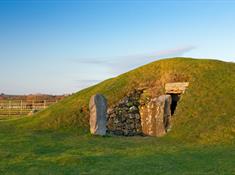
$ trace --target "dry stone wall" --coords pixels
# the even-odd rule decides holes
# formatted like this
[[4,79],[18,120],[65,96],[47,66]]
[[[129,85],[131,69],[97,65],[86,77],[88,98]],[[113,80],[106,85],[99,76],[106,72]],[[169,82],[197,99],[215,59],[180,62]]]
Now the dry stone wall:
[[139,109],[139,105],[140,105],[139,101],[142,91],[138,90],[134,90],[133,92],[122,99],[114,106],[108,109],[107,128],[107,132],[111,134],[129,136],[140,135],[142,134],[141,119]]

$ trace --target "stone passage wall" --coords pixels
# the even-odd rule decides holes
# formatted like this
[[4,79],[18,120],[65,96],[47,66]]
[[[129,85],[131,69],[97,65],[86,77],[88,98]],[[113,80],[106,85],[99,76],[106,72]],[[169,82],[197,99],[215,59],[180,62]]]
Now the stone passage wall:
[[108,108],[107,123],[107,133],[117,135],[132,136],[139,135],[162,136],[166,134],[166,133],[170,127],[171,109],[171,104],[172,102],[171,95],[162,95],[158,97],[153,98],[146,102],[140,104],[141,96],[143,91],[135,90],[130,94],[122,99],[115,106]]
[[122,99],[114,106],[108,109],[107,122],[107,133],[118,135],[130,136],[137,135],[142,135],[141,120],[139,109],[140,102],[139,104],[140,95],[142,94],[142,91],[135,90],[130,94]]

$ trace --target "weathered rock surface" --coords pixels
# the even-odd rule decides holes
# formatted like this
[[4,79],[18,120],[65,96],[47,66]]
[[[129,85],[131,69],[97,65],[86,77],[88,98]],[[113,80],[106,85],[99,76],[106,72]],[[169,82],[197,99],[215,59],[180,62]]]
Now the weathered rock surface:
[[138,106],[139,108],[140,103],[139,102],[140,96],[142,92],[136,90],[130,94],[122,99],[114,106],[110,108],[109,107],[108,114],[107,123],[108,133],[116,135],[132,136],[136,135],[140,135],[142,134],[141,119]]
[[90,115],[90,122],[89,120],[90,126],[90,130],[91,134],[98,135],[105,135],[106,133],[107,128],[106,127],[107,119],[106,121],[107,115],[107,101],[103,95],[97,94],[91,97],[89,105]]
[[170,109],[171,101],[171,96],[169,95],[163,95],[159,97],[151,99],[151,101],[146,104],[145,104],[140,108],[141,120],[142,130],[144,134],[154,136],[161,136],[165,135],[167,131],[167,127],[169,127],[171,113]]

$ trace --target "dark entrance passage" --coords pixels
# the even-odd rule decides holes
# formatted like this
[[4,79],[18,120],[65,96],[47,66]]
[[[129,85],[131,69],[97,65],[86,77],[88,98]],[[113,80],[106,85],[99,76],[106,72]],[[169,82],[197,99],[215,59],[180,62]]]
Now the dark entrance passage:
[[177,105],[177,104],[180,99],[181,94],[183,94],[188,86],[189,84],[189,82],[175,82],[171,83],[166,83],[165,86],[165,92],[166,94],[171,95],[172,101],[170,108],[171,108],[171,114],[172,116],[175,112]]
[[178,101],[180,100],[180,94],[170,94],[172,99],[171,108],[170,106],[171,110],[171,115],[173,115],[176,109]]

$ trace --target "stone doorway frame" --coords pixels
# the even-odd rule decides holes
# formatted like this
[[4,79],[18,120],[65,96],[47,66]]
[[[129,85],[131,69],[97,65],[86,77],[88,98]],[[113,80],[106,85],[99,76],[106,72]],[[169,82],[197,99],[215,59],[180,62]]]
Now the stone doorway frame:
[[166,83],[165,86],[165,94],[170,95],[171,95],[171,100],[172,98],[171,105],[171,116],[173,116],[177,106],[177,104],[181,97],[181,94],[183,94],[188,86],[189,86],[189,82],[175,82],[173,83]]

